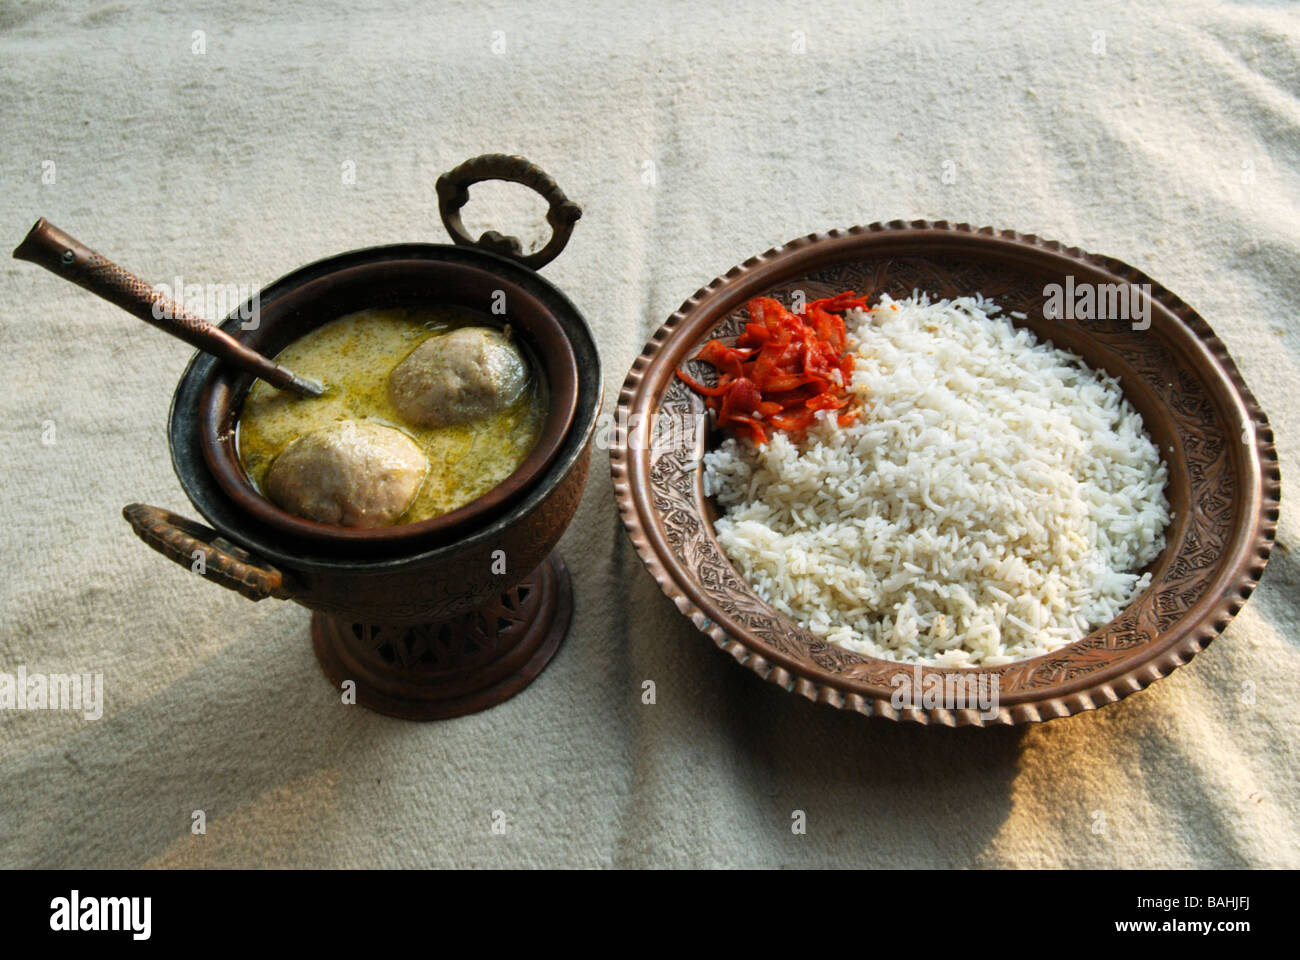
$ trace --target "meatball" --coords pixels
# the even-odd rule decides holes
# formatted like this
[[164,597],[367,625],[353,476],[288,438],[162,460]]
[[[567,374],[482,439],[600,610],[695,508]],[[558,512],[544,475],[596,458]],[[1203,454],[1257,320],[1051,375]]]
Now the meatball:
[[527,363],[518,348],[500,331],[487,327],[465,327],[424,341],[391,372],[389,379],[390,399],[405,418],[417,425],[431,427],[468,423],[503,410],[516,400],[525,388],[529,374]]
[[343,420],[322,427],[292,441],[279,453],[266,475],[265,484],[269,498],[280,507],[299,516],[321,522],[354,527],[377,527],[391,524],[406,511],[420,489],[428,468],[428,461],[415,442],[397,429],[368,421]]

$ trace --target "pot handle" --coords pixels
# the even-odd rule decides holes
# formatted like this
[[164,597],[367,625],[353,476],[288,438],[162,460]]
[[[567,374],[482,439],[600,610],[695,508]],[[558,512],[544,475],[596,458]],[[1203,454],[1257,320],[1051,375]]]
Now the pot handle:
[[[581,216],[580,208],[568,199],[552,178],[539,167],[522,157],[502,154],[489,154],[470,159],[439,177],[436,186],[441,217],[447,231],[456,245],[474,246],[512,258],[534,270],[539,269],[559,255],[569,240],[575,223]],[[504,236],[493,230],[487,231],[476,241],[467,234],[459,212],[469,200],[468,188],[475,183],[494,179],[517,183],[535,190],[549,202],[547,220],[553,231],[550,239],[544,247],[529,255],[523,255],[521,242],[514,236]]]
[[254,601],[270,597],[285,599],[293,596],[281,571],[256,559],[245,551],[218,536],[216,531],[164,509],[133,502],[123,509],[123,515],[138,536],[149,546],[181,565],[193,570],[197,551],[203,553],[203,567],[197,571],[205,578],[237,592]]

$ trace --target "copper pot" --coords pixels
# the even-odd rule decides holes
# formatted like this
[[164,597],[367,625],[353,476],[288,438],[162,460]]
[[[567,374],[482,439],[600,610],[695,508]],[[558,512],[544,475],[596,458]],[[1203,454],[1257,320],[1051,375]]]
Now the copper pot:
[[[273,353],[318,326],[361,306],[455,303],[484,310],[502,288],[551,381],[551,393],[567,408],[549,418],[539,441],[543,463],[530,473],[524,469],[465,509],[455,524],[434,525],[418,537],[399,526],[370,531],[358,537],[275,522],[238,468],[229,434],[252,378],[207,354],[197,353],[182,375],[171,404],[168,434],[173,467],[187,495],[211,528],[159,508],[131,503],[123,514],[144,542],[196,573],[254,600],[273,597],[293,600],[315,611],[311,628],[319,659],[332,681],[355,681],[358,703],[394,715],[423,719],[458,715],[492,705],[526,686],[556,652],[568,624],[572,598],[563,562],[552,552],[576,510],[586,480],[592,437],[603,393],[597,348],[585,320],[571,301],[534,271],[560,252],[579,213],[548,177],[522,158],[493,155],[469,161],[439,180],[440,209],[455,245],[412,243],[356,250],[313,263],[282,277],[260,292],[260,323],[256,330],[241,331],[247,305],[231,314],[221,328],[264,353]],[[517,241],[490,232],[476,241],[466,236],[458,218],[470,183],[501,178],[537,188],[549,201],[553,238],[542,251],[525,257]],[[572,383],[557,382],[571,368]]]

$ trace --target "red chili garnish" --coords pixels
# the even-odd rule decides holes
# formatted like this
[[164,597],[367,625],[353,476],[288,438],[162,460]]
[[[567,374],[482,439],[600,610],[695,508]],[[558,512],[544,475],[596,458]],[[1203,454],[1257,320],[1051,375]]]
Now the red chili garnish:
[[764,422],[777,429],[800,432],[813,424],[818,410],[841,411],[836,420],[842,427],[851,424],[861,412],[850,389],[854,358],[848,350],[845,323],[840,313],[852,309],[866,309],[866,300],[849,291],[810,303],[803,317],[791,313],[777,300],[764,297],[752,299],[747,305],[750,320],[732,348],[716,339],[708,342],[695,357],[717,369],[717,385],[709,388],[679,370],[676,376],[704,398],[708,407],[716,412],[718,424],[760,445],[768,441]]

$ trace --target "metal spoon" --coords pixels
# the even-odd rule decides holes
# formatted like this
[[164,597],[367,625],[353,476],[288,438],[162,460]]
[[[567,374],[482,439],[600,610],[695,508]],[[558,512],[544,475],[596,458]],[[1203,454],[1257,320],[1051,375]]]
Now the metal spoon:
[[280,389],[290,391],[305,397],[319,397],[325,393],[324,384],[297,375],[241,343],[226,332],[188,311],[141,280],[41,217],[13,253],[14,258],[33,262],[110,302],[163,331],[179,338],[194,347],[240,367]]

